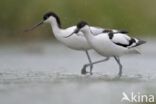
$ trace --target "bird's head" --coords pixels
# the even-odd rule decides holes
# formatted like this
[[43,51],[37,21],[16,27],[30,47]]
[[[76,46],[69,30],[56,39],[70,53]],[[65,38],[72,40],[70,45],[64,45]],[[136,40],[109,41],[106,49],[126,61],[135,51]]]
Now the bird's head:
[[77,25],[77,29],[78,33],[80,31],[84,32],[82,31],[86,30],[87,27],[88,29],[88,23],[84,21],[80,21]]
[[87,22],[83,21],[81,21],[76,25],[76,29],[73,31],[74,32],[64,38],[67,38],[73,35],[74,34],[76,34],[80,31],[85,32],[86,28],[87,30],[88,28],[89,27]]
[[56,24],[60,27],[61,27],[61,23],[59,17],[57,16],[58,15],[53,12],[48,12],[43,15],[43,19],[40,21],[42,22],[40,22],[32,27],[32,28],[26,30],[24,31],[29,31],[33,30],[38,27],[45,23],[52,23],[54,21],[58,23]]
[[61,25],[60,20],[57,14],[53,12],[46,12],[48,13],[44,14],[43,18],[43,22],[46,23],[51,23],[52,21],[56,21],[59,26]]

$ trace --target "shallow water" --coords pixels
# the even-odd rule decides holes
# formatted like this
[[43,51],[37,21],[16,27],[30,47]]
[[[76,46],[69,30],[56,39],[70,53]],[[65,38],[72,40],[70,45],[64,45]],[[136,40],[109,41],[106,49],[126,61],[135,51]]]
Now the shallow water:
[[[118,66],[112,58],[107,62],[95,65],[93,70],[94,72],[92,76],[88,75],[85,76],[80,74],[80,71],[84,63],[86,63],[87,59],[84,52],[75,51],[71,50],[56,42],[27,43],[18,45],[16,44],[0,45],[0,52],[0,104],[127,104],[127,102],[121,102],[123,92],[130,94],[131,92],[144,94],[156,94],[156,66],[155,68],[156,60],[156,47],[155,49],[156,42],[150,41],[140,49],[142,51],[142,55],[138,55],[126,56],[121,57],[121,62],[122,60],[124,74],[120,79],[116,77],[118,70]],[[93,61],[103,59],[103,57],[99,56],[94,51],[90,51]]]

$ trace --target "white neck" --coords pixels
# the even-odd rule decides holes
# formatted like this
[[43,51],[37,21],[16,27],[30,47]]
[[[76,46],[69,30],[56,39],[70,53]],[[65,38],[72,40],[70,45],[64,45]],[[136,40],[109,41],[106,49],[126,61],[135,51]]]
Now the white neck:
[[58,24],[56,20],[52,19],[50,19],[49,22],[51,24],[52,30],[54,34],[55,35],[60,33],[61,29]]
[[83,30],[84,35],[88,42],[92,42],[90,41],[94,40],[94,38],[95,38],[91,32],[89,26],[88,28],[87,26],[85,30]]
[[59,25],[55,19],[50,19],[49,22],[51,26],[53,33],[56,39],[62,42],[66,39],[64,37],[66,36],[65,31],[65,30],[59,27]]

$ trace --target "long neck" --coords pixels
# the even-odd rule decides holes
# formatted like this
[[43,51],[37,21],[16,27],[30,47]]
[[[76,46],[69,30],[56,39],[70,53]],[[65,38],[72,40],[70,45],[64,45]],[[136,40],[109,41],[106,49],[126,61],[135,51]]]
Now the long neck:
[[60,34],[61,30],[62,30],[60,24],[59,25],[57,21],[53,19],[53,21],[51,18],[50,22],[52,29],[53,32],[55,36],[58,34]]
[[88,26],[88,29],[87,29],[83,31],[84,35],[88,42],[92,42],[92,39],[93,41],[95,37],[94,37],[89,28]]

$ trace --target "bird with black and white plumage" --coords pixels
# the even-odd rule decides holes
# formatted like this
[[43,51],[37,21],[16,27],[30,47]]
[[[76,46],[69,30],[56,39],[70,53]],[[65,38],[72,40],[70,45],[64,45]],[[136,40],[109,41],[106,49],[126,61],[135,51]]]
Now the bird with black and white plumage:
[[81,31],[88,42],[96,52],[103,56],[107,57],[107,61],[109,58],[110,57],[114,57],[119,66],[119,71],[118,76],[121,77],[122,73],[122,65],[119,57],[125,54],[133,53],[136,54],[140,53],[135,47],[139,46],[146,43],[146,41],[131,37],[126,34],[128,32],[120,32],[106,31],[102,31],[104,32],[96,35],[95,36],[93,32],[91,32],[90,28],[87,22],[83,21],[82,21],[77,24],[77,29],[70,35],[65,38],[67,38],[73,35],[73,34],[78,32]]
[[[72,26],[65,29],[62,28],[61,22],[59,17],[56,13],[52,12],[46,12],[48,13],[44,14],[43,19],[41,22],[35,25],[31,28],[24,31],[28,31],[27,32],[32,30],[41,25],[45,23],[49,23],[51,25],[53,33],[54,33],[54,35],[58,41],[59,41],[66,46],[72,49],[76,50],[85,51],[86,54],[89,61],[89,64],[85,64],[82,69],[81,72],[82,74],[86,74],[87,72],[85,71],[86,67],[90,66],[90,74],[92,74],[93,63],[94,63],[94,64],[105,60],[96,61],[96,62],[92,62],[90,56],[88,52],[89,49],[91,49],[90,43],[89,45],[88,43],[84,36],[82,32],[78,32],[77,35],[74,35],[69,38],[63,38],[65,37],[72,33],[73,33],[76,28],[76,26]],[[103,32],[104,31],[108,31],[108,29],[100,28],[101,27],[90,26],[90,28],[93,34],[95,34],[95,35]],[[124,31],[119,31],[114,29],[110,31],[117,32],[122,32]]]

